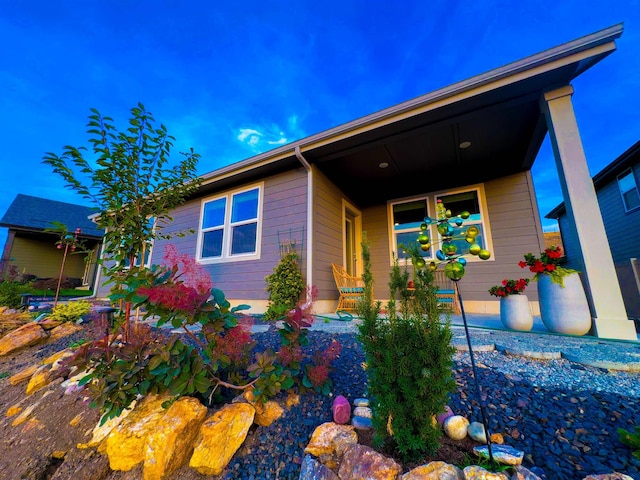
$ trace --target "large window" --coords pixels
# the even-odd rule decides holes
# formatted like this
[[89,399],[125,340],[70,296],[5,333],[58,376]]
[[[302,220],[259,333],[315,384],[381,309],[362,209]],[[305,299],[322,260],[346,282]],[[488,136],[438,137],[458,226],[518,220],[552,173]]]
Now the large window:
[[624,206],[626,212],[640,207],[640,197],[636,181],[632,170],[629,170],[619,176],[617,180],[622,199]]
[[[407,245],[416,241],[421,231],[420,226],[428,215],[436,221],[437,213],[437,201],[441,200],[454,217],[465,211],[470,213],[469,218],[465,219],[461,227],[454,228],[455,236],[454,240],[459,252],[467,252],[469,244],[465,240],[464,233],[471,226],[477,227],[479,231],[475,241],[483,248],[491,249],[488,228],[488,224],[482,186],[462,191],[437,193],[432,195],[390,203],[389,210],[391,224],[391,248],[400,260],[406,259],[407,255],[400,249],[400,245]],[[425,251],[420,251],[425,259],[432,259],[435,255],[435,251],[441,247],[441,240],[434,222],[428,226],[426,232],[431,239],[431,247]],[[474,261],[478,257],[468,256],[467,261]]]
[[220,197],[205,200],[202,205],[201,219],[198,242],[199,260],[203,262],[214,262],[232,260],[245,260],[259,258],[259,252],[262,197],[262,188],[258,186],[250,189],[232,192]]

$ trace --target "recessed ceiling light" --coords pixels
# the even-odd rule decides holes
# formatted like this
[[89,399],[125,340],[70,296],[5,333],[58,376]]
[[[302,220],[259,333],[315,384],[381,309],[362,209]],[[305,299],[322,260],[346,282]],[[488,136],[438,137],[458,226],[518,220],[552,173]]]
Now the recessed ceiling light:
[[459,148],[464,149],[465,149],[471,146],[471,142],[469,141],[464,141],[459,144]]
[[388,167],[389,165],[390,164],[386,162],[383,162],[379,163],[379,168],[383,169]]

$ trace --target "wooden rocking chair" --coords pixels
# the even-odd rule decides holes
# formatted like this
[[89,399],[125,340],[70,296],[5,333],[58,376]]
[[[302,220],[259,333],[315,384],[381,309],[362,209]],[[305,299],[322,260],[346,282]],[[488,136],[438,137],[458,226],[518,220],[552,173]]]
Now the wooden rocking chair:
[[364,292],[364,283],[361,277],[352,276],[347,273],[343,266],[331,263],[335,282],[339,292],[339,298],[336,312],[349,310],[354,311],[357,309],[357,305]]
[[451,310],[452,313],[457,315],[461,313],[461,310],[456,290],[455,282],[447,277],[443,270],[436,270],[434,273],[434,283],[438,288],[437,296],[439,305]]

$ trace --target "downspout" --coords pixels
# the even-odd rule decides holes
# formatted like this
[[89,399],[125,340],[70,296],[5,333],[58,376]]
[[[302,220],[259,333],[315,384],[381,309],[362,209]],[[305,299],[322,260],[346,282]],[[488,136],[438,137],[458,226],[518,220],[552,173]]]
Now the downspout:
[[313,242],[313,174],[311,166],[301,153],[299,146],[295,146],[295,155],[307,172],[307,232],[306,273],[307,286],[313,286]]

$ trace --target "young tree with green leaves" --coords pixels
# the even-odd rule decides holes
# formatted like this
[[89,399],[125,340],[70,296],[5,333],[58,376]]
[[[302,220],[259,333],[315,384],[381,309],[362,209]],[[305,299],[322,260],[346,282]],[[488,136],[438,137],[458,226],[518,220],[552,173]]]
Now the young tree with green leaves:
[[[171,220],[169,213],[194,193],[200,183],[195,170],[200,156],[191,148],[188,152],[180,152],[183,158],[175,165],[169,165],[174,139],[163,124],[156,126],[153,115],[140,103],[132,109],[128,128],[122,131],[117,130],[111,117],[104,116],[92,107],[88,125],[90,148],[65,146],[62,155],[46,153],[42,162],[49,165],[67,182],[67,186],[95,204],[97,214],[96,220],[97,226],[105,231],[102,264],[106,275],[117,286],[127,283],[127,278],[134,278],[143,266],[145,255],[154,239],[160,236],[161,223]],[[129,309],[128,304],[125,311],[125,337],[127,333]],[[155,219],[155,226],[149,219]]]

